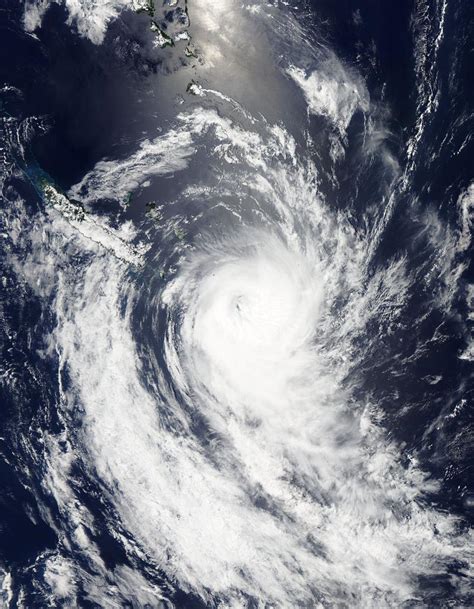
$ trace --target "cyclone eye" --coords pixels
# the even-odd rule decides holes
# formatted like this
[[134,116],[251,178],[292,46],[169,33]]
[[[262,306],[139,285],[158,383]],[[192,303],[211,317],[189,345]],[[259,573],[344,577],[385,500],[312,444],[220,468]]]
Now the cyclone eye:
[[235,309],[237,313],[241,315],[244,311],[245,306],[244,299],[244,298],[241,294],[234,299],[234,309]]

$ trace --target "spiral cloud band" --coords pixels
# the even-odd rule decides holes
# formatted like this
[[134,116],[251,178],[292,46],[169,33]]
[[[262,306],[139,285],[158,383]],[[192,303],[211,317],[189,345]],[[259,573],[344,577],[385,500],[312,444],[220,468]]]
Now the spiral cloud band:
[[[418,497],[434,488],[414,461],[403,467],[398,447],[387,439],[380,425],[383,415],[375,403],[353,399],[359,362],[373,346],[361,343],[367,327],[375,321],[390,327],[412,281],[402,259],[368,276],[371,234],[355,233],[341,216],[337,222],[318,197],[308,169],[297,157],[288,134],[246,132],[214,115],[198,110],[182,119],[195,143],[213,133],[207,144],[230,171],[213,193],[203,187],[202,198],[218,202],[193,217],[198,235],[193,248],[184,250],[170,279],[156,272],[167,264],[160,251],[150,254],[150,275],[130,275],[108,256],[97,256],[69,295],[62,291],[57,301],[62,322],[55,335],[73,387],[65,403],[82,404],[84,420],[77,440],[96,471],[123,526],[151,560],[160,565],[186,589],[197,591],[206,599],[219,594],[228,606],[245,605],[245,597],[266,598],[282,606],[306,605],[316,598],[372,606],[389,605],[411,599],[415,578],[433,571],[438,563],[468,551],[467,540],[457,534],[456,519],[423,506]],[[227,178],[231,179],[245,154],[246,191],[237,210],[225,204]],[[238,228],[251,200],[259,200],[258,228]],[[227,214],[228,232],[219,234],[207,230],[206,214]],[[134,337],[139,326],[148,334],[147,344],[137,349]],[[169,234],[178,253],[183,246],[169,225]],[[196,198],[198,185],[182,196]]]
[[[417,36],[415,66],[416,115],[410,132],[396,135],[385,81],[375,78],[378,58],[373,40],[350,66],[342,50],[330,45],[314,15],[286,3],[166,2],[167,27],[161,31],[157,4],[133,0],[26,2],[21,16],[30,41],[39,41],[55,18],[93,62],[112,60],[119,77],[107,95],[119,91],[135,110],[120,119],[124,129],[102,134],[97,159],[74,148],[78,166],[68,173],[64,190],[39,166],[30,143],[48,133],[47,117],[2,116],[6,145],[3,207],[5,276],[2,281],[13,312],[1,313],[8,341],[13,335],[32,362],[1,365],[10,401],[21,406],[10,430],[15,440],[19,479],[36,500],[29,519],[46,523],[54,538],[24,566],[32,587],[1,562],[2,596],[22,607],[134,607],[248,609],[469,607],[473,539],[463,514],[472,498],[458,483],[455,510],[443,503],[445,485],[460,472],[468,442],[452,432],[468,402],[440,393],[445,379],[428,357],[457,336],[454,368],[473,359],[467,320],[472,320],[472,285],[465,284],[474,208],[474,186],[449,189],[449,218],[427,198],[433,185],[416,186],[426,130],[436,112],[439,60],[448,3],[435,1],[432,16],[426,1],[415,2],[409,26]],[[363,27],[360,10],[350,14],[355,29]],[[1,99],[22,95],[4,87]]]

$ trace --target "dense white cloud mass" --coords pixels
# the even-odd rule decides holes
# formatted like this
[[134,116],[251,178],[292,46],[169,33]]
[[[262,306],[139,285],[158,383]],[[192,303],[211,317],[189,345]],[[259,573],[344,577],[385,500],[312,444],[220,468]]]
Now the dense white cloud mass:
[[[416,577],[430,574],[450,558],[469,556],[470,540],[457,532],[457,519],[429,508],[421,500],[423,493],[436,488],[413,461],[409,467],[401,466],[399,447],[384,435],[381,412],[374,403],[359,403],[351,397],[351,373],[365,353],[355,346],[374,319],[390,324],[412,281],[403,260],[396,260],[367,279],[370,234],[356,234],[342,216],[336,224],[310,177],[313,170],[297,157],[289,134],[270,125],[263,134],[246,130],[208,110],[197,109],[180,117],[178,131],[165,134],[162,141],[175,141],[174,157],[184,159],[192,148],[212,134],[209,146],[231,171],[245,160],[249,192],[258,193],[263,222],[259,228],[231,230],[225,237],[209,233],[186,254],[174,276],[148,298],[155,321],[160,310],[166,313],[166,326],[151,327],[157,346],[163,340],[164,369],[154,368],[145,385],[133,327],[136,293],[126,282],[124,263],[101,254],[72,283],[67,271],[56,298],[59,323],[54,339],[72,386],[64,395],[65,418],[72,417],[78,403],[83,410],[83,424],[68,459],[90,461],[123,525],[151,562],[159,565],[181,585],[208,600],[216,594],[226,599],[224,606],[245,606],[244,594],[284,607],[299,606],[317,599],[368,607],[394,606],[414,597]],[[78,531],[88,514],[73,507],[73,496],[66,480],[57,483],[65,459],[50,461],[50,492],[63,486],[58,502],[74,512]],[[51,584],[66,592],[65,570],[51,565],[48,576]],[[148,143],[124,165],[131,176],[148,149]],[[154,156],[153,171],[170,171],[170,161]],[[201,433],[194,432],[196,416],[201,422]],[[336,300],[342,303],[335,318],[333,311]],[[201,185],[193,185],[194,198]]]
[[[449,311],[467,263],[458,261],[471,245],[473,185],[458,197],[458,224],[452,229],[428,206],[419,213],[419,239],[425,239],[427,252],[417,268],[407,262],[408,252],[378,257],[373,256],[394,210],[395,184],[408,184],[412,165],[403,171],[384,143],[389,129],[376,113],[363,77],[328,50],[310,52],[297,21],[260,2],[242,7],[233,1],[201,3],[196,22],[202,36],[204,84],[186,80],[188,97],[157,137],[142,138],[120,158],[101,158],[65,195],[49,183],[39,188],[46,210],[31,218],[19,201],[15,216],[7,218],[13,244],[8,263],[37,297],[48,303],[52,321],[44,338],[44,357],[55,358],[58,390],[58,431],[37,429],[43,451],[42,490],[54,503],[63,522],[44,511],[59,539],[58,548],[37,557],[50,603],[79,606],[81,593],[101,607],[166,607],[174,587],[219,608],[359,607],[365,609],[422,606],[421,584],[459,561],[461,572],[473,558],[473,540],[458,517],[438,509],[428,498],[440,488],[421,466],[414,450],[408,451],[391,434],[375,389],[362,392],[364,365],[396,334],[414,291],[429,293],[432,310]],[[253,53],[269,68],[254,75],[255,86],[269,87],[268,106],[280,118],[297,98],[302,117],[273,121],[233,100],[228,74],[219,72],[234,46],[238,77],[252,73],[243,59]],[[139,8],[128,0],[53,0],[66,6],[69,23],[94,44],[103,43],[108,24],[125,8]],[[114,225],[100,217],[98,202],[116,200],[123,215],[129,195],[173,176],[173,194],[159,190],[158,212]],[[354,116],[363,116],[348,174],[358,189],[368,173],[380,193],[374,204],[336,203],[337,165],[344,162]],[[51,1],[25,4],[24,25],[27,31],[37,31]],[[99,548],[103,528],[127,558],[109,566]],[[260,55],[267,42],[263,24],[271,26],[271,44],[299,49],[290,58],[278,50],[278,63]],[[425,107],[411,141],[407,157],[411,164],[430,111]],[[330,153],[320,154],[309,134],[311,121],[316,121]],[[449,580],[461,599],[469,584],[467,577]],[[92,481],[86,491],[98,504],[84,502],[82,480]],[[10,599],[10,580],[4,575],[1,594]],[[424,377],[431,387],[441,382],[441,374]],[[472,344],[459,357],[472,360]]]

